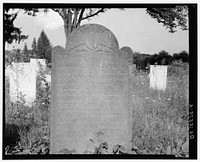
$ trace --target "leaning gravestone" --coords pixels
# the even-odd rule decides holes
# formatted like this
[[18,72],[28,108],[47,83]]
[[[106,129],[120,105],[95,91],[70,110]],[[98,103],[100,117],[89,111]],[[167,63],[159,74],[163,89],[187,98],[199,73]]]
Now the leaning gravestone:
[[120,50],[125,60],[126,60],[128,64],[132,65],[133,63],[133,52],[131,48],[126,46],[125,46],[120,49]]
[[131,137],[131,111],[129,105],[129,87],[128,68],[123,60],[119,55],[120,52],[117,40],[111,31],[101,25],[93,24],[88,24],[80,27],[71,33],[68,39],[65,51],[62,47],[57,46],[53,49],[52,64],[52,85],[51,89],[52,95],[51,116],[50,151],[51,154],[58,154],[66,151],[66,150],[81,154],[89,150],[91,145],[96,146],[103,142],[107,142],[110,150],[114,145],[119,144],[127,148],[130,147]]
[[25,101],[25,105],[30,106],[35,101],[36,97],[36,73],[35,69],[33,65],[29,63],[14,63],[14,64],[7,67],[6,72],[9,77],[10,87],[10,100],[13,102],[20,101],[18,102],[23,102],[24,99]]

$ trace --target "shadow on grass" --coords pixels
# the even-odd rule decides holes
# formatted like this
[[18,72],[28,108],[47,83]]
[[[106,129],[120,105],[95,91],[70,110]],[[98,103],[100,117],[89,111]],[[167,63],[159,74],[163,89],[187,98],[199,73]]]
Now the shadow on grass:
[[19,140],[19,135],[18,130],[20,129],[18,125],[12,124],[10,124],[6,123],[4,133],[4,139],[3,144],[4,148],[8,146],[9,145],[11,147],[16,145],[18,140]]

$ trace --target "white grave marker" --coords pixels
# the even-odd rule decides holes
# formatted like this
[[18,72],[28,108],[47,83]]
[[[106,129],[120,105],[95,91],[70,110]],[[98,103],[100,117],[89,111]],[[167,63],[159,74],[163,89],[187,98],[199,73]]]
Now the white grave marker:
[[150,88],[161,90],[165,91],[166,87],[167,75],[167,66],[155,65],[150,65]]
[[15,63],[11,66],[10,66],[8,70],[10,83],[10,98],[12,102],[21,101],[20,97],[21,95],[24,96],[25,102],[26,105],[30,106],[32,102],[34,102],[36,98],[36,72],[35,68],[32,64],[28,63]]

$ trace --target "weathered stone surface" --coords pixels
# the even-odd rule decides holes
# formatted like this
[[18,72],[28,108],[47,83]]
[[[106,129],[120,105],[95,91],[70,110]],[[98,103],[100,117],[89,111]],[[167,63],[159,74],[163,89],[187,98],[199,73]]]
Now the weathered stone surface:
[[131,64],[132,66],[133,62],[133,52],[131,48],[126,46],[125,46],[120,49],[120,50],[124,58],[128,63],[129,64]]
[[167,83],[167,66],[161,65],[150,65],[150,88],[161,90],[165,91]]
[[79,154],[83,153],[91,147],[91,140],[95,146],[106,141],[110,150],[116,143],[129,148],[131,140],[131,111],[129,105],[129,80],[127,66],[123,59],[121,59],[118,42],[113,33],[103,26],[95,24],[88,24],[82,26],[73,32],[70,36],[67,43],[66,50],[58,46],[53,49],[52,60],[52,85],[51,89],[52,95],[51,118],[50,145],[50,153],[55,154],[65,149],[74,150]]

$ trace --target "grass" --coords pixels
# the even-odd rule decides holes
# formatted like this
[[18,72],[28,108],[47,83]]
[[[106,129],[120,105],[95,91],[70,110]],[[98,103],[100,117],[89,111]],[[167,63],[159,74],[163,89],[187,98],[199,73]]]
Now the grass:
[[[168,72],[167,87],[165,91],[153,90],[149,88],[149,78],[147,72],[138,71],[134,68],[131,74],[131,84],[132,92],[131,96],[133,116],[132,139],[132,150],[127,150],[121,146],[117,145],[113,148],[113,152],[108,152],[108,148],[107,143],[103,143],[98,146],[94,147],[94,150],[88,153],[101,154],[107,153],[118,154],[123,154],[127,153],[134,154],[171,154],[180,157],[189,157],[188,143],[189,141],[188,126],[189,92],[189,75],[188,64],[179,63],[175,63],[168,68]],[[48,123],[49,119],[50,91],[50,87],[42,88],[41,81],[44,80],[44,71],[38,75],[37,82],[37,99],[32,107],[27,107],[22,103],[14,104],[9,101],[8,91],[9,87],[8,80],[6,80],[6,109],[5,113],[6,121],[6,134],[13,137],[15,136],[15,141],[11,143],[6,143],[5,148],[7,154],[49,154],[49,127]],[[73,153],[66,149],[63,153]]]
[[[143,153],[154,154],[173,154],[177,156],[188,156],[188,154],[182,150],[181,146],[189,140],[188,116],[189,110],[189,103],[188,99],[189,95],[189,75],[183,71],[178,75],[173,73],[168,76],[167,83],[167,87],[165,91],[153,90],[149,88],[149,80],[148,76],[143,73],[140,74],[136,73],[132,75],[132,92],[133,124],[133,144],[137,146],[138,150],[142,151]],[[180,67],[178,70],[182,70]]]

